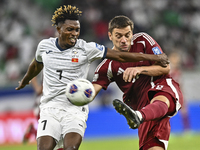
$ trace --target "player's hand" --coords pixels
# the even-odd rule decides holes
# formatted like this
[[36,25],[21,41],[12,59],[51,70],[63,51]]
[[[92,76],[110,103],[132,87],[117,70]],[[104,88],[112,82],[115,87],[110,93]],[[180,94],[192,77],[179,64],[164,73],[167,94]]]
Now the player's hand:
[[141,72],[142,71],[140,67],[130,67],[126,69],[123,74],[123,80],[126,82],[135,82],[135,80],[139,78],[139,75]]
[[166,66],[170,63],[166,54],[164,53],[157,55],[159,59],[160,60],[156,63],[159,65],[163,67],[168,67]]
[[31,83],[31,81],[29,81],[29,82],[24,84],[22,81],[17,82],[19,83],[19,86],[14,89],[19,90],[23,88],[27,85]]

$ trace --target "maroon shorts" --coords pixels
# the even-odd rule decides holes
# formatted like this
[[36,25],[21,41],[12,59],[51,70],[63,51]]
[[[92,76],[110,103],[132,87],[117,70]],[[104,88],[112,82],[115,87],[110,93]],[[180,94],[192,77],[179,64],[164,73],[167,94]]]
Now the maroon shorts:
[[[180,89],[178,84],[172,80],[169,81],[165,80],[164,81],[157,84],[156,85],[155,87],[150,89],[147,94],[151,95],[149,97],[150,102],[152,98],[159,95],[162,95],[168,98],[170,102],[170,107],[166,116],[162,118],[157,120],[144,122],[139,126],[138,130],[139,140],[139,144],[140,150],[146,150],[146,147],[160,146],[163,147],[162,144],[158,139],[167,141],[169,140],[170,132],[171,129],[169,119],[171,118],[168,116],[172,116],[178,111],[176,106],[180,104],[181,106],[183,103],[183,98],[182,93]],[[154,93],[153,95],[151,94]]]
[[165,149],[164,143],[160,141],[156,138],[151,139],[149,142],[148,142],[141,148],[139,149],[142,150],[147,150],[152,147],[157,146],[161,147]]

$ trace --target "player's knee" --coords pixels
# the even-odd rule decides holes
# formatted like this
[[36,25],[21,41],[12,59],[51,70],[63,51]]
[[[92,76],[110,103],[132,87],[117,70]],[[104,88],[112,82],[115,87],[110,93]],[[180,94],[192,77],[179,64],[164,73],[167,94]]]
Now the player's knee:
[[168,108],[170,107],[170,102],[168,98],[162,95],[157,95],[159,96],[154,97],[151,101],[150,103],[154,103],[153,102],[158,100],[163,102],[167,104]]
[[56,144],[53,140],[52,142],[47,140],[45,141],[46,140],[41,140],[40,137],[37,141],[37,150],[53,150],[53,149],[56,145]]
[[36,150],[51,150],[55,147],[50,146],[52,145],[46,144],[44,145],[38,145],[38,149]]

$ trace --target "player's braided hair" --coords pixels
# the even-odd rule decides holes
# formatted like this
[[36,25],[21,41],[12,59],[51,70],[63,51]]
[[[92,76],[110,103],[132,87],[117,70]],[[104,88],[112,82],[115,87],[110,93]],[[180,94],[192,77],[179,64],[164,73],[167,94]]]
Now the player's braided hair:
[[123,28],[128,26],[132,27],[131,28],[132,31],[134,27],[134,24],[128,17],[121,15],[117,16],[116,16],[109,22],[109,26],[108,29],[111,34],[114,28]]
[[79,16],[83,13],[82,12],[81,10],[80,12],[76,6],[67,5],[69,6],[64,5],[62,6],[55,11],[53,17],[52,15],[52,20],[51,20],[53,24],[51,25],[53,26],[57,26],[59,22],[60,24],[60,22],[63,23],[64,23],[66,19],[73,20],[79,20]]

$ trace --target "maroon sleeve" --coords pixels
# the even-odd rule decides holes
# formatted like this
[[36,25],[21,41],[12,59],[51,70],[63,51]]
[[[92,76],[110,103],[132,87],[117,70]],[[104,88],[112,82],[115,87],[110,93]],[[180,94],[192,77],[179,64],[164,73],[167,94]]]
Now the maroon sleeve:
[[102,86],[104,90],[106,90],[108,86],[111,82],[111,79],[108,72],[109,72],[108,69],[109,71],[108,67],[109,69],[109,64],[110,60],[104,59],[97,67],[95,71],[95,72],[92,83],[101,85]]
[[149,54],[155,54],[156,55],[164,53],[163,52],[163,51],[157,42],[149,35],[145,33],[143,33],[143,37],[142,35],[144,42],[145,40],[145,45],[146,53]]

